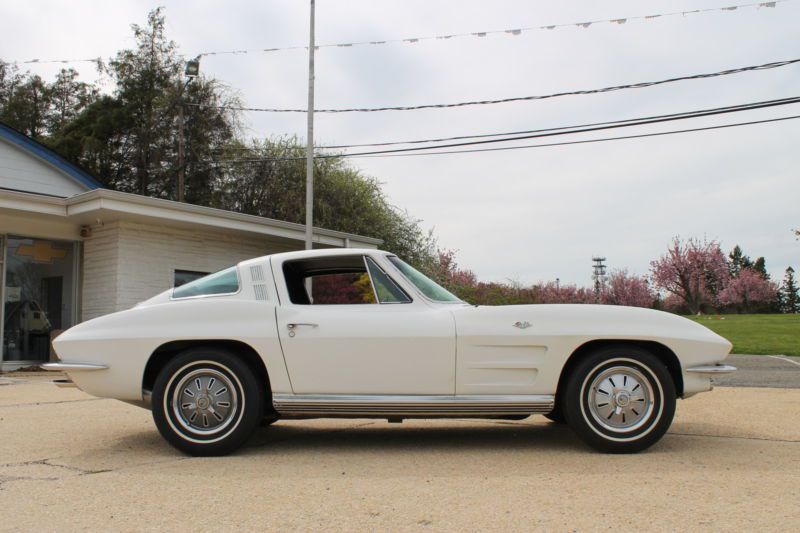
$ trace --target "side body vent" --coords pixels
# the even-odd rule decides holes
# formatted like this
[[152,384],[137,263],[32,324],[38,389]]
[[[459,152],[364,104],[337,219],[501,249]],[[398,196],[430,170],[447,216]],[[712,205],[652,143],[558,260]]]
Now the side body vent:
[[254,265],[250,267],[251,279],[254,283],[264,281],[264,273],[261,265]]
[[258,284],[253,284],[253,288],[256,300],[267,300],[267,294],[266,285],[262,283]]

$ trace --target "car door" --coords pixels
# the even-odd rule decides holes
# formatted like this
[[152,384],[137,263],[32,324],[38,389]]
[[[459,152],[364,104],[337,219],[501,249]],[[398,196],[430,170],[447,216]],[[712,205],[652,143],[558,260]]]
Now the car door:
[[[332,261],[324,257],[304,260],[298,271],[292,274],[292,265],[272,265],[282,303],[276,311],[281,343],[294,394],[400,395],[453,395],[455,391],[455,325],[451,312],[409,297],[375,260],[360,254]],[[306,278],[311,278],[312,298],[303,297],[302,287]],[[344,279],[348,274],[355,279],[350,284]]]

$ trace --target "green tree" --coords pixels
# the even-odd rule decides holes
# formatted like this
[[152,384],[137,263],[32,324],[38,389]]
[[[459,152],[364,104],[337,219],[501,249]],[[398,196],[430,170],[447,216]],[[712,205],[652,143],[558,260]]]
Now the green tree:
[[736,277],[743,268],[753,268],[753,263],[749,256],[745,255],[743,251],[739,245],[736,245],[732,250],[729,255],[728,267],[730,272],[731,277]]
[[796,313],[800,312],[800,296],[798,293],[798,287],[794,275],[794,270],[791,266],[786,269],[784,279],[780,291],[780,302],[781,312],[786,313]]
[[184,60],[178,53],[176,44],[166,36],[164,11],[159,7],[148,14],[146,26],[132,25],[135,47],[118,52],[103,69],[115,85],[113,93],[96,99],[61,129],[52,142],[55,149],[98,175],[109,188],[164,198],[175,198],[178,166],[178,125],[179,107],[184,106],[185,137],[186,201],[207,205],[212,202],[213,167],[206,163],[212,154],[233,140],[239,128],[238,116],[232,111],[220,107],[236,105],[240,103],[218,80],[202,76],[187,84],[183,79]]
[[[431,272],[437,260],[435,237],[421,228],[419,221],[389,203],[377,179],[362,174],[348,165],[343,158],[315,159],[314,225],[379,238],[384,240],[383,248],[397,254],[427,272]],[[247,144],[240,142],[229,146],[217,155],[214,205],[219,208],[304,224],[305,216],[305,149],[297,137],[277,137]]]

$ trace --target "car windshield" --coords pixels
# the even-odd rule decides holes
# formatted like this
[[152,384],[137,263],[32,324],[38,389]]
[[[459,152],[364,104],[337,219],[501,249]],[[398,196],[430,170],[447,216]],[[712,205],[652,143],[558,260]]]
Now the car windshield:
[[388,260],[413,284],[429,299],[438,302],[463,302],[459,298],[448,291],[426,276],[414,268],[395,256],[389,256]]

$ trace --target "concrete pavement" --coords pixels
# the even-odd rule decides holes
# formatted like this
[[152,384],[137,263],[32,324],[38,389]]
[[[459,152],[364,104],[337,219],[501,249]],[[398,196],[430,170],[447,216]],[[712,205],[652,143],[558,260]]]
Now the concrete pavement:
[[722,388],[679,403],[676,419],[668,435],[648,452],[628,457],[597,454],[580,443],[568,429],[536,416],[523,421],[410,421],[392,425],[376,420],[324,420],[281,422],[259,431],[247,449],[225,458],[187,458],[168,446],[158,434],[147,411],[112,400],[96,400],[74,389],[57,389],[43,376],[11,374],[0,378],[0,531],[39,530],[93,531],[190,530],[422,530],[607,530],[614,529],[671,530],[796,529],[800,523],[800,389]]
[[732,374],[720,376],[714,380],[716,386],[772,387],[777,388],[800,388],[800,357],[772,355],[730,355],[726,362],[737,367],[738,371]]

